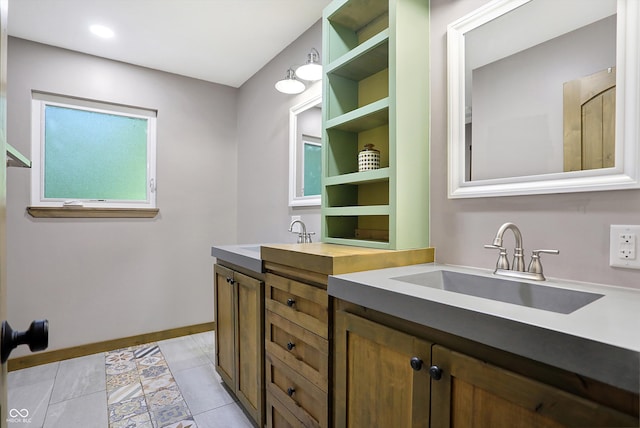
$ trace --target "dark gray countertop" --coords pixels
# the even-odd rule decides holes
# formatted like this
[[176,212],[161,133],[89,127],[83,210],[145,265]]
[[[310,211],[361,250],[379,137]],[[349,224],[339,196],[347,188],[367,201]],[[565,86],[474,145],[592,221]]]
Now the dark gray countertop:
[[213,246],[211,249],[211,254],[212,256],[255,272],[260,273],[263,271],[262,266],[262,262],[260,254],[260,244],[245,244],[243,245],[233,245]]
[[569,314],[557,313],[443,290],[402,281],[393,278],[443,269],[493,278],[494,274],[488,270],[433,264],[422,264],[404,267],[375,270],[328,277],[328,293],[332,296],[410,321],[475,341],[582,375],[636,393],[640,392],[640,290],[595,284],[551,279],[543,282],[530,282],[539,285],[602,294],[603,297]]

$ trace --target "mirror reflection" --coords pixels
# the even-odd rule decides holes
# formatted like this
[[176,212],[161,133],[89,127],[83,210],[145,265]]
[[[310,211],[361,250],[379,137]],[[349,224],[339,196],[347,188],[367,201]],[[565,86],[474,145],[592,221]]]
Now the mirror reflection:
[[532,0],[464,34],[465,87],[464,104],[465,180],[471,181],[615,167],[616,0]]
[[304,102],[291,108],[290,113],[290,167],[289,206],[309,206],[320,205],[321,181],[321,143],[322,121],[322,105],[320,96],[315,96]]

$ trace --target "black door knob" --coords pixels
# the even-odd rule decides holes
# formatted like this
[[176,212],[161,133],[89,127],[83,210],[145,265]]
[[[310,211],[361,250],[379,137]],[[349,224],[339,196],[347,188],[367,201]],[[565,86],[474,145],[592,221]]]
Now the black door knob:
[[295,304],[295,300],[291,298],[288,298],[286,302],[287,306],[291,307]]
[[420,358],[416,357],[412,357],[410,360],[410,364],[412,368],[413,369],[417,371],[421,370],[423,363],[423,362]]
[[19,332],[13,330],[7,321],[2,322],[0,343],[1,351],[1,362],[5,363],[13,349],[22,344],[28,344],[31,352],[40,351],[46,349],[48,345],[48,320],[34,320],[27,331]]
[[290,386],[287,390],[287,395],[291,397],[295,392],[295,388],[291,387]]
[[432,379],[436,380],[440,380],[442,377],[442,369],[435,365],[429,368],[429,374]]
[[295,346],[296,345],[292,342],[288,342],[286,346],[289,351],[291,351]]

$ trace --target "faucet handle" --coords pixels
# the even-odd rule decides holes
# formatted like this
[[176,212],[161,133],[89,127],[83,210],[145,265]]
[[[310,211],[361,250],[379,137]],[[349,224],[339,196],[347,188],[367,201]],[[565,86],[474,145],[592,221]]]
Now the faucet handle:
[[546,249],[541,249],[537,250],[532,251],[531,261],[528,268],[528,272],[532,273],[536,273],[542,275],[543,271],[542,265],[540,261],[540,253],[551,254],[555,255],[559,254],[559,250],[551,249],[552,250]]
[[485,244],[484,247],[486,249],[497,249],[502,250],[506,249],[504,247],[493,244]]
[[505,270],[509,270],[509,265],[506,248],[498,245],[492,244],[486,244],[483,248],[490,249],[497,249],[500,251],[498,260],[496,264],[496,270],[501,269]]
[[533,250],[532,253],[536,255],[539,255],[539,253],[553,254],[555,255],[559,254],[559,250],[553,249],[539,249],[537,250]]
[[312,243],[312,239],[311,236],[316,234],[314,233],[316,232],[307,232],[304,237],[304,243]]

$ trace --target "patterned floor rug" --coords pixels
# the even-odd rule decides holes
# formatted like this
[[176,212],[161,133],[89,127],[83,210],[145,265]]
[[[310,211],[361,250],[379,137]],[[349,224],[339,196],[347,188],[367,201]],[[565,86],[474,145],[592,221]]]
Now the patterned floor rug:
[[155,342],[138,346],[112,351],[105,353],[107,394],[108,400],[109,428],[197,428],[195,423],[160,349]]

